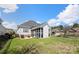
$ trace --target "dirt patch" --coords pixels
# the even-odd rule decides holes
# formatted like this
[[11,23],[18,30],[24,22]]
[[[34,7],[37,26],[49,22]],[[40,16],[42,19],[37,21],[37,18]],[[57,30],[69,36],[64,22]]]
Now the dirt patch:
[[62,43],[56,45],[52,45],[48,46],[49,51],[51,49],[53,51],[55,51],[55,53],[74,53],[74,52],[76,49],[76,47],[71,45],[67,45]]

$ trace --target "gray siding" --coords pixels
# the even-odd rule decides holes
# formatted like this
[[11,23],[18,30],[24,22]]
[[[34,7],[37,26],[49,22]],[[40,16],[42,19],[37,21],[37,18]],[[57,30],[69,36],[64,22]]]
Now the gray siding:
[[6,32],[5,26],[4,28],[0,23],[0,35],[4,35]]

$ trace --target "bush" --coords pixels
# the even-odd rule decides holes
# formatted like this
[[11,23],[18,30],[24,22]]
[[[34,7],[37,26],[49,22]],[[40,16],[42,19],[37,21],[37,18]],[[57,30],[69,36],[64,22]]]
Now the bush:
[[20,47],[13,48],[7,51],[7,53],[16,54],[35,54],[39,53],[39,52],[36,45],[34,44],[31,45]]
[[0,35],[0,48],[1,50],[9,39],[12,39],[12,35],[8,33],[3,34],[5,35]]

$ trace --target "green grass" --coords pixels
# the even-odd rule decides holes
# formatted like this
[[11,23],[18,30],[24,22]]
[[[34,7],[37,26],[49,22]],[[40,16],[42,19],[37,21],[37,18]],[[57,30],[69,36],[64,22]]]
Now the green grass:
[[[62,54],[62,53],[68,53],[68,54],[72,54],[72,53],[79,53],[79,37],[76,38],[76,37],[63,38],[63,37],[50,37],[50,38],[40,38],[40,39],[37,39],[37,38],[32,38],[32,39],[19,39],[19,38],[15,38],[12,40],[10,45],[7,50],[5,50],[6,47],[3,48],[3,50],[7,51],[7,53],[18,53],[18,51],[21,51],[22,48],[25,47],[25,48],[28,48],[28,47],[32,46],[32,48],[33,50],[32,51],[34,51],[33,47],[34,48],[39,51],[38,51],[40,54],[45,54],[46,52],[48,54],[50,53],[50,54],[53,54],[56,53],[56,54],[60,54],[61,53]],[[17,52],[14,51],[17,50]],[[30,47],[29,49],[31,49]],[[8,42],[7,43],[8,43]],[[33,45],[33,46],[32,45]],[[23,51],[23,50],[22,51]],[[31,50],[30,50],[31,51]]]

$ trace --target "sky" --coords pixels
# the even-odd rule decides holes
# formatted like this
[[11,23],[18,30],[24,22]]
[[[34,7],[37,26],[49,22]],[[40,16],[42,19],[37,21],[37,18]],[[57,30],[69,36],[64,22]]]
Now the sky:
[[78,19],[79,11],[79,5],[75,4],[77,5],[72,4],[68,5],[69,4],[1,4],[0,7],[0,16],[4,22],[3,23],[4,26],[10,28],[15,28],[16,26],[17,25],[18,25],[29,20],[33,20],[39,23],[47,22],[50,26],[57,26],[61,24],[62,24],[66,25],[64,24],[71,25],[75,22],[78,22],[79,18]]

